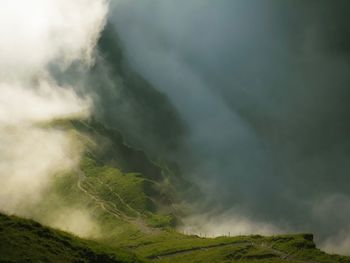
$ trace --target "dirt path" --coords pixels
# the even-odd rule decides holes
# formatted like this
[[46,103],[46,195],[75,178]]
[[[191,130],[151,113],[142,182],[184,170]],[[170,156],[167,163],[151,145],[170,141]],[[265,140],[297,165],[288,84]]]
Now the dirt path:
[[220,244],[219,244],[204,246],[194,248],[184,249],[176,251],[166,253],[155,256],[148,257],[148,259],[159,260],[160,260],[164,258],[176,256],[184,254],[186,254],[197,251],[210,249],[228,246],[235,245],[239,246],[240,245],[250,245],[251,243],[252,242],[244,241],[237,241],[228,243]]
[[[143,233],[148,234],[155,234],[160,232],[160,230],[149,227],[145,223],[141,218],[142,214],[127,204],[119,194],[114,191],[110,186],[105,184],[100,180],[98,182],[108,188],[108,190],[116,196],[120,202],[133,212],[139,216],[135,218],[130,217],[123,212],[118,209],[114,203],[107,201],[102,200],[90,192],[82,186],[82,182],[87,179],[84,172],[79,169],[77,171],[78,176],[77,185],[78,189],[85,193],[87,195],[104,211],[120,220],[126,221],[138,227]],[[320,263],[316,261],[297,260],[293,256],[293,254],[288,254],[282,251],[272,248],[272,246],[268,246],[263,243],[259,244],[253,242],[247,241],[236,241],[234,242],[211,245],[179,250],[158,255],[149,257],[148,258],[152,260],[160,260],[164,258],[173,257],[180,255],[202,250],[213,249],[221,247],[236,245],[236,246],[243,245],[250,245],[256,247],[265,249],[279,256],[284,261],[291,261],[301,263]],[[112,207],[113,208],[107,207],[107,204]]]
[[278,255],[283,259],[281,260],[289,261],[293,260],[293,262],[304,263],[319,263],[318,261],[310,260],[301,260],[294,258],[296,257],[292,255],[298,251],[295,251],[291,253],[287,253],[283,251],[279,250],[273,248],[274,244],[275,243],[271,244],[262,243],[258,244],[259,243],[253,243],[256,247],[260,247],[261,248],[266,249]]
[[140,216],[142,216],[142,214],[138,211],[133,208],[127,203],[126,203],[124,199],[108,185],[104,183],[99,179],[98,178],[98,182],[102,185],[106,187],[113,195],[117,197],[119,201],[131,211],[137,215]]
[[287,261],[291,261],[301,263],[319,263],[319,262],[311,260],[301,260],[297,259],[292,255],[296,252],[290,253],[288,253],[275,249],[271,246],[267,246],[263,244],[257,244],[253,243],[254,246],[266,249],[270,251],[275,254],[280,256],[282,260]]
[[92,194],[88,192],[85,188],[83,188],[81,184],[81,180],[78,180],[77,185],[78,189],[79,189],[87,195],[95,202],[99,205],[101,209],[110,214],[119,219],[122,219],[122,215],[119,213],[115,211],[111,211],[110,209],[106,208],[106,207],[103,201],[102,201]]
[[254,247],[261,248],[265,249],[277,255],[281,258],[282,261],[289,261],[301,263],[318,263],[320,262],[309,260],[300,260],[293,257],[293,253],[289,254],[279,250],[277,250],[263,244],[259,244],[249,241],[236,241],[234,242],[205,246],[198,247],[194,248],[184,249],[176,251],[166,253],[155,256],[148,257],[148,259],[155,260],[161,260],[166,258],[173,257],[184,254],[188,254],[197,251],[211,249],[234,245],[238,246],[243,245],[249,245]]
[[[122,211],[113,203],[109,201],[101,200],[100,198],[93,194],[83,187],[82,182],[85,182],[85,185],[89,183],[85,181],[87,179],[83,171],[79,169],[76,170],[78,176],[77,185],[78,189],[90,197],[101,209],[120,220],[123,220],[129,223],[134,225],[142,232],[146,234],[156,234],[161,231],[158,229],[152,228],[147,225],[142,218],[141,219],[142,214],[131,207],[123,200],[120,195],[112,190],[108,185],[104,184],[118,199],[125,206],[136,214],[138,216],[134,218],[127,215]],[[102,184],[104,182],[99,182]]]

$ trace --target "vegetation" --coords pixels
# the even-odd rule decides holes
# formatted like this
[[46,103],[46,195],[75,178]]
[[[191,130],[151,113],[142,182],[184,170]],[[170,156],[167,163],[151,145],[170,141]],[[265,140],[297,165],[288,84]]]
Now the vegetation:
[[0,213],[0,262],[97,262],[95,263],[104,262],[108,263],[117,262],[140,262],[132,253],[118,249],[111,249],[106,246],[102,246],[92,241],[86,241],[67,233],[46,227],[34,221],[6,215]]
[[[67,130],[75,140],[78,147],[82,147],[84,151],[80,166],[76,170],[56,176],[44,199],[33,212],[32,217],[43,224],[52,225],[52,218],[48,215],[69,208],[87,212],[91,220],[96,223],[98,229],[94,229],[89,237],[92,241],[83,240],[72,235],[45,227],[32,221],[0,215],[0,261],[15,262],[21,261],[28,262],[134,262],[142,261],[179,262],[279,262],[283,261],[294,262],[315,262],[322,263],[335,262],[350,263],[350,258],[327,254],[317,249],[313,241],[313,236],[309,234],[278,236],[273,237],[249,236],[209,238],[181,234],[175,230],[180,212],[176,205],[178,199],[174,185],[180,184],[166,164],[159,165],[151,162],[143,152],[135,150],[124,144],[122,136],[116,131],[110,130],[95,122],[61,121],[57,120],[49,125]],[[140,160],[134,163],[135,158]]]

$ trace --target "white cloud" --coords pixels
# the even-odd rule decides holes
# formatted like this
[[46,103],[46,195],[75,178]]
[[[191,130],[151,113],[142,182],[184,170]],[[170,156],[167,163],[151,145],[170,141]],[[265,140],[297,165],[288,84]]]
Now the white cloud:
[[[47,122],[56,118],[77,117],[88,117],[91,106],[91,100],[87,96],[83,98],[75,93],[75,87],[61,87],[50,73],[50,68],[53,64],[63,70],[73,62],[77,61],[88,66],[93,62],[94,49],[100,33],[104,26],[108,9],[108,0],[0,0],[0,156],[0,210],[21,215],[30,215],[29,211],[42,199],[45,191],[50,185],[52,176],[75,167],[79,161],[80,151],[74,146],[68,133],[51,128],[45,128],[37,123]],[[77,233],[87,235],[88,227],[85,232],[81,229],[77,229]],[[76,219],[86,218],[77,212]]]
[[106,1],[102,0],[53,0],[49,1],[45,0],[0,0],[0,35],[1,39],[0,44],[0,67],[1,77],[6,77],[11,76],[18,79],[18,73],[29,75],[35,74],[51,63],[59,61],[63,64],[82,59],[89,62],[99,33],[104,25],[108,7]]
[[254,234],[267,235],[273,235],[278,234],[285,233],[287,229],[282,229],[278,227],[271,223],[258,221],[243,215],[241,212],[232,209],[224,213],[220,213],[216,215],[207,214],[203,214],[191,216],[183,219],[183,226],[179,230],[188,234],[204,235],[210,237],[216,237],[226,235],[230,235],[234,236],[239,235],[250,235]]

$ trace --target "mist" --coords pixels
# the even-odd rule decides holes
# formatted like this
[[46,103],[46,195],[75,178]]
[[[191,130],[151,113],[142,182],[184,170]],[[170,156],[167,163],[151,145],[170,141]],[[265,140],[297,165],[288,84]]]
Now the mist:
[[[205,225],[209,235],[219,234],[210,230],[220,223],[227,222],[225,231],[255,233],[257,229],[264,229],[263,233],[304,232],[312,232],[321,246],[332,252],[349,253],[350,226],[349,221],[349,156],[350,152],[348,107],[350,72],[350,53],[348,13],[350,9],[349,1],[294,1],[222,0],[218,1],[200,0],[153,0],[148,1],[122,0],[114,2],[114,8],[108,19],[115,26],[132,67],[139,72],[161,92],[167,95],[189,130],[185,141],[195,161],[190,163],[184,158],[179,160],[186,169],[186,176],[200,185],[207,199],[194,204],[206,220],[199,222],[192,217],[187,220],[189,229]],[[236,228],[243,219],[244,223],[242,229]]]
[[[200,0],[112,0],[112,10],[106,0],[26,0],[0,0],[0,176],[2,183],[0,190],[0,210],[12,214],[39,219],[46,224],[87,237],[97,235],[98,225],[89,212],[73,206],[63,207],[56,211],[48,211],[44,218],[37,218],[33,213],[35,207],[42,202],[55,177],[76,169],[82,153],[68,132],[43,125],[55,119],[99,117],[109,126],[120,129],[131,145],[144,149],[151,155],[176,160],[183,169],[184,176],[199,186],[203,195],[191,203],[191,212],[183,221],[182,231],[213,236],[225,234],[272,234],[296,232],[313,232],[319,245],[328,251],[346,254],[350,252],[350,194],[348,173],[350,169],[349,112],[350,46],[348,16],[350,5],[346,0],[333,1],[223,0],[218,1]],[[108,54],[109,48],[118,42],[117,54]],[[120,58],[118,52],[126,52],[127,56]],[[114,64],[113,59],[122,59]]]
[[[22,1],[18,0],[1,0],[0,17],[0,161],[0,210],[7,213],[36,219],[43,223],[44,215],[35,215],[35,209],[43,200],[55,177],[73,170],[79,163],[81,151],[68,132],[50,127],[50,121],[68,118],[89,118],[93,105],[89,94],[77,94],[80,88],[77,75],[75,85],[61,85],[52,72],[53,66],[63,75],[72,63],[78,63],[83,67],[88,67],[94,63],[95,47],[101,31],[104,26],[108,10],[108,3],[103,0],[84,0],[80,1],[58,0],[53,1],[39,0]],[[66,211],[57,211],[53,205],[46,213],[46,218],[51,216],[51,220],[44,221],[49,225],[84,236],[89,236],[89,231],[96,228],[87,211],[81,211],[72,207],[65,207]]]

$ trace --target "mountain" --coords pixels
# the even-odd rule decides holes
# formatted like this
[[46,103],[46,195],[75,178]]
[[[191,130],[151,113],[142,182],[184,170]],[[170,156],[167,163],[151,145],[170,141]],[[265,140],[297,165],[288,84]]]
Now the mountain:
[[[204,238],[200,236],[181,233],[177,229],[182,224],[181,217],[186,214],[187,202],[192,201],[193,196],[201,197],[197,188],[184,178],[176,161],[179,157],[190,161],[192,155],[186,148],[184,141],[188,131],[172,103],[166,96],[155,89],[141,76],[132,70],[123,52],[120,41],[115,33],[112,25],[108,24],[98,44],[98,56],[95,64],[89,73],[86,86],[92,89],[95,109],[92,118],[87,120],[63,119],[37,124],[42,128],[59,130],[69,135],[74,149],[81,152],[76,169],[55,174],[39,203],[25,215],[32,220],[0,214],[0,262],[199,262],[279,262],[283,261],[311,263],[350,262],[350,258],[327,254],[316,248],[312,234],[302,234],[266,237],[257,235],[232,237]],[[52,69],[57,71],[55,77],[69,84],[69,76],[60,76],[60,70]],[[81,69],[74,66],[66,70],[73,76]]]
[[[258,236],[250,236],[205,238],[194,235],[186,235],[176,231],[176,226],[181,224],[180,218],[183,211],[180,198],[181,192],[191,188],[189,183],[171,171],[165,162],[160,164],[152,162],[145,153],[126,145],[122,136],[118,131],[108,128],[94,120],[79,121],[75,120],[56,120],[47,126],[63,130],[70,134],[77,147],[82,147],[83,151],[79,167],[75,170],[56,176],[44,199],[32,213],[32,217],[43,224],[53,225],[46,215],[72,207],[81,211],[87,211],[92,219],[98,225],[98,230],[86,236],[92,241],[84,240],[63,232],[45,227],[35,221],[0,215],[0,261],[5,262],[117,262],[158,261],[165,262],[279,262],[286,259],[290,262],[350,262],[350,258],[327,254],[317,249],[311,234],[304,234],[268,237]],[[71,232],[69,226],[65,228],[60,228]]]
[[180,116],[177,110],[168,97],[156,89],[145,79],[141,75],[134,71],[128,60],[123,44],[114,28],[112,24],[108,23],[103,31],[98,43],[98,47],[99,55],[94,66],[91,71],[88,86],[92,87],[94,93],[98,95],[98,99],[94,101],[96,110],[95,114],[97,118],[111,127],[116,128],[123,134],[128,143],[146,150],[148,154],[158,157],[159,156],[170,158],[175,156],[184,146],[184,140],[188,132],[187,126]]

